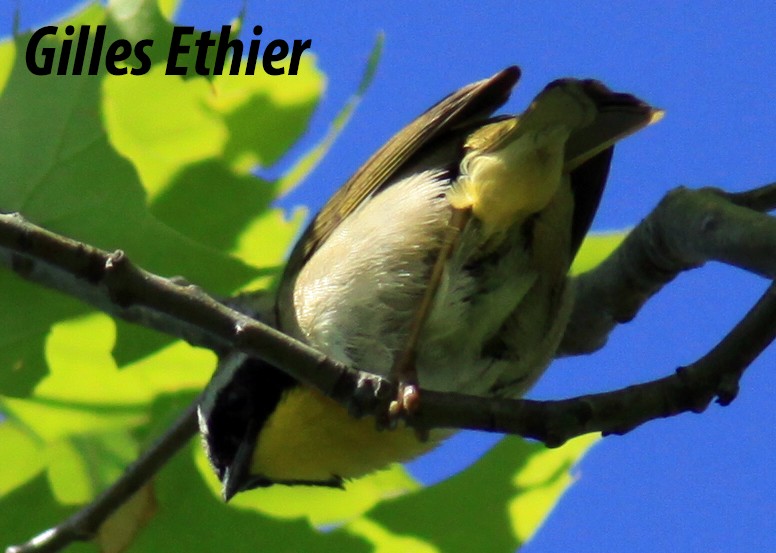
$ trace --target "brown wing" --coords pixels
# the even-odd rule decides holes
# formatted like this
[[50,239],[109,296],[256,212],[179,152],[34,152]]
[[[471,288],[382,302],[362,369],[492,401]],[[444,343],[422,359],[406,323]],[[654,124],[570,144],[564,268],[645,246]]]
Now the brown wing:
[[318,248],[344,219],[349,215],[365,200],[383,188],[422,147],[446,131],[475,117],[487,117],[506,102],[520,75],[519,67],[511,66],[487,79],[470,84],[449,95],[429,109],[395,135],[368,160],[332,197],[312,221],[297,244],[289,260],[284,279],[297,273],[301,266]]

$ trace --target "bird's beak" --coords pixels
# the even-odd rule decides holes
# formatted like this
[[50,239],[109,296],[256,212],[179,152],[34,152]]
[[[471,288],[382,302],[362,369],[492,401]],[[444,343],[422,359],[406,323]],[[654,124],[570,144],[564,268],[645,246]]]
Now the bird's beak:
[[249,485],[251,481],[250,470],[255,443],[256,432],[252,431],[251,424],[244,438],[241,442],[238,448],[233,461],[226,469],[222,481],[222,497],[226,503],[237,493],[253,487]]

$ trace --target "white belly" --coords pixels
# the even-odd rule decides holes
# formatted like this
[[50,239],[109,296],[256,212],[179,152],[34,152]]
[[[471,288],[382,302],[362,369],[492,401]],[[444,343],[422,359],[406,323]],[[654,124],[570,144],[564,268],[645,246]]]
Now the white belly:
[[[425,172],[392,185],[343,221],[299,273],[294,290],[294,304],[301,333],[306,340],[337,360],[366,371],[388,376],[396,356],[406,345],[409,325],[427,284],[431,266],[450,217],[451,208],[445,194],[449,184],[441,173]],[[482,255],[481,235],[475,223],[466,229],[448,265],[432,311],[424,327],[417,358],[420,387],[442,391],[456,391],[479,395],[523,393],[549,361],[565,326],[565,315],[541,332],[525,332],[516,313],[531,289],[541,288],[540,276],[533,266],[531,258],[520,246],[506,249],[507,255],[494,256],[485,273],[474,274],[470,265],[473,255]],[[488,356],[486,345],[501,336],[505,328],[516,335],[517,345],[505,337],[510,355]],[[517,246],[522,238],[516,233],[506,239]],[[500,383],[510,382],[506,390],[497,390]]]

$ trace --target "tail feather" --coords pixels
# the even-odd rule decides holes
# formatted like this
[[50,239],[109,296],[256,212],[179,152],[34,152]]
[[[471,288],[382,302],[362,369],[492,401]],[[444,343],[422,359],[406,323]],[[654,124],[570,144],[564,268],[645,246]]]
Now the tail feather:
[[[581,80],[576,82],[596,105],[596,115],[591,123],[574,131],[567,141],[566,148],[565,169],[570,172],[611,146],[616,142],[661,119],[665,112],[649,105],[633,95],[614,92],[598,81],[592,80]],[[547,87],[557,86],[557,81]]]

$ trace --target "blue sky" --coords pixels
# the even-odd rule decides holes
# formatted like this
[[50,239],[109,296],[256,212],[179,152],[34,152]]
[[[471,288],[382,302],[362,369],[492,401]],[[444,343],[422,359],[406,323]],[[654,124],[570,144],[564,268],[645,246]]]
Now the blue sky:
[[[285,203],[318,207],[385,139],[446,93],[514,63],[523,67],[523,78],[507,110],[518,111],[549,81],[562,76],[599,78],[614,88],[632,92],[667,111],[665,119],[619,146],[595,230],[617,229],[636,224],[671,187],[716,185],[734,191],[776,180],[776,11],[769,3],[749,1],[688,3],[657,0],[650,2],[486,2],[276,3],[249,1],[245,27],[264,26],[263,38],[310,39],[330,85],[307,138],[294,152],[302,151],[324,133],[328,123],[356,86],[377,31],[386,32],[385,51],[376,80],[345,132],[316,172]],[[596,446],[576,470],[578,480],[525,551],[531,553],[570,550],[577,552],[626,551],[631,553],[673,550],[688,552],[776,550],[776,414],[776,348],[772,348],[745,375],[740,396],[729,408],[712,407],[705,413],[655,422],[624,437],[609,437]],[[606,349],[593,356],[556,363],[530,397],[556,398],[609,389],[662,376],[702,355],[737,321],[765,288],[764,280],[713,264],[678,279],[633,322],[614,332]],[[461,465],[493,438],[468,434],[411,468],[422,479],[433,480]],[[20,8],[22,29],[46,23],[72,3],[19,0],[0,5],[0,34],[8,35],[13,7]],[[239,0],[215,3],[191,0],[184,5],[177,22],[215,28],[230,21],[243,5]]]

